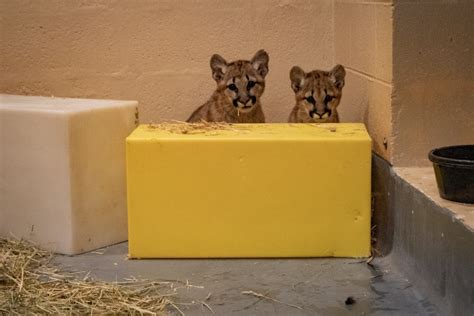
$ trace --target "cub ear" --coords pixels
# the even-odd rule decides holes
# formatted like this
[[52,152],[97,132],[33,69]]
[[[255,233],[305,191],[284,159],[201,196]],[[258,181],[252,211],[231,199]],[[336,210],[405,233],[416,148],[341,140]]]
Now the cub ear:
[[268,66],[269,60],[269,55],[262,49],[261,48],[254,56],[251,60],[251,63],[254,68],[261,75],[259,76],[265,77],[267,74],[269,70]]
[[222,80],[227,69],[227,63],[225,59],[219,55],[215,54],[211,57],[210,62],[210,66],[212,70],[212,76],[215,81],[218,82]]
[[303,86],[306,73],[300,68],[301,67],[295,66],[290,70],[290,74],[291,86],[292,88],[295,93],[299,91]]
[[345,83],[345,74],[346,74],[345,70],[343,66],[338,64],[330,71],[330,77],[332,80],[336,88],[340,90],[341,89],[342,89]]

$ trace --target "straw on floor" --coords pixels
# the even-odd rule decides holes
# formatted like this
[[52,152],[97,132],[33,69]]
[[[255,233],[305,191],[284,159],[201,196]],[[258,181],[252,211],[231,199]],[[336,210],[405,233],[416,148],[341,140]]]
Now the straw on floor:
[[165,314],[172,308],[177,308],[172,299],[174,292],[163,283],[150,281],[105,282],[92,279],[83,273],[63,271],[51,263],[52,254],[37,247],[31,243],[21,240],[0,238],[0,313],[24,315],[45,314],[127,314],[136,315],[140,314],[157,315]]

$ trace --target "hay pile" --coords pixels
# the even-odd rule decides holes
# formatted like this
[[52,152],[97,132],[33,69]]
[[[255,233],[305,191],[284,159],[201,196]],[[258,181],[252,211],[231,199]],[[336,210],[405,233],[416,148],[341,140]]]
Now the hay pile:
[[181,134],[199,134],[212,132],[225,131],[241,131],[246,129],[237,126],[233,124],[225,122],[209,122],[202,120],[203,121],[193,123],[189,123],[180,121],[173,121],[160,123],[156,124],[151,123],[147,125],[151,129],[158,129],[167,131],[172,133]]
[[158,315],[165,314],[170,307],[179,310],[170,298],[175,293],[164,290],[165,284],[158,282],[133,280],[129,282],[111,283],[93,280],[86,276],[81,277],[81,273],[74,273],[62,271],[50,264],[52,254],[36,247],[32,244],[25,241],[0,238],[0,314],[72,314],[145,314]]

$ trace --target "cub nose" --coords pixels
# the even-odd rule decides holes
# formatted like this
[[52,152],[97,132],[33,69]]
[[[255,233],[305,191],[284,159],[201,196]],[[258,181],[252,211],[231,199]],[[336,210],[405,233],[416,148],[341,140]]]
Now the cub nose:
[[250,102],[250,99],[247,97],[241,97],[239,101],[241,103],[245,106],[249,104],[248,103]]

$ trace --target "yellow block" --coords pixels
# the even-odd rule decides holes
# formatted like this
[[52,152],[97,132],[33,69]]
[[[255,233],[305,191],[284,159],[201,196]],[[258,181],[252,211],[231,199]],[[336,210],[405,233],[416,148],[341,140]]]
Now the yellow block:
[[370,186],[371,140],[363,124],[241,124],[222,130],[189,131],[185,134],[166,128],[141,125],[127,139],[127,162],[129,241],[129,256],[135,258],[263,257],[364,257],[370,255]]

